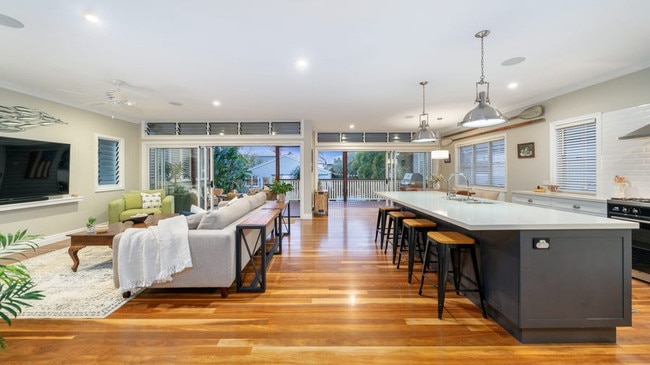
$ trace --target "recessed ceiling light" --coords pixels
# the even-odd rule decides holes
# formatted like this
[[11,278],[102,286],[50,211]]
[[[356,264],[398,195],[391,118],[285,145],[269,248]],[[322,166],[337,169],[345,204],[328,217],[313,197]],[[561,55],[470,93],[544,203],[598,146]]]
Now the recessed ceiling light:
[[355,127],[355,125],[354,124],[350,124],[349,127],[350,129],[354,129]]
[[301,58],[297,60],[295,64],[296,69],[300,71],[303,71],[309,68],[309,64],[308,60],[304,58]]
[[221,105],[220,101],[216,100],[212,102],[213,106],[218,107]]
[[0,25],[13,28],[23,28],[24,24],[21,22],[13,18],[3,14],[0,14]]
[[525,61],[526,58],[524,57],[513,57],[502,62],[501,65],[504,66],[511,66],[516,65]]
[[99,18],[95,15],[91,13],[86,13],[84,16],[84,18],[88,21],[92,23],[99,23]]
[[404,117],[406,118],[404,119],[411,119],[415,117],[412,115],[408,115]]
[[518,87],[518,83],[516,82],[513,82],[509,83],[507,87],[510,89],[516,89]]
[[180,106],[184,105],[180,102],[174,101],[169,102],[170,105],[176,106]]

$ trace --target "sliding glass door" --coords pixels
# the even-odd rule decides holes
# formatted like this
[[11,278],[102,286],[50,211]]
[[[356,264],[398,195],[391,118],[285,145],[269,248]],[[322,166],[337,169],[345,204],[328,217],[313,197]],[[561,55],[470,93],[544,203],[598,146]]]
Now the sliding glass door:
[[[300,147],[294,146],[208,146],[192,148],[169,148],[155,147],[149,149],[149,189],[164,189],[167,193],[175,196],[175,211],[180,212],[190,210],[192,204],[207,209],[214,206],[221,197],[230,192],[245,193],[255,189],[260,189],[278,179],[292,184],[295,189],[287,194],[287,200],[298,201],[300,194],[299,188],[300,174]],[[296,202],[296,208],[291,210],[293,214],[299,214]],[[219,194],[214,193],[219,188]]]
[[431,161],[429,152],[370,151],[318,151],[318,168],[319,184],[321,188],[328,191],[330,200],[347,201],[364,201],[381,199],[373,193],[379,191],[419,190],[428,188],[426,181],[431,174]]

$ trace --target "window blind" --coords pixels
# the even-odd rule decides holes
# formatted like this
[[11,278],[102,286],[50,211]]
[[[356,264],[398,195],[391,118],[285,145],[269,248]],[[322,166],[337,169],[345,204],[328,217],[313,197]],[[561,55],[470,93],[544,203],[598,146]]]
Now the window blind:
[[596,193],[597,165],[597,148],[596,121],[592,118],[581,123],[555,129],[556,148],[555,183],[559,185],[561,190],[568,191]]
[[120,181],[120,171],[119,166],[120,150],[119,152],[120,145],[119,141],[100,138],[98,140],[98,186],[113,185],[119,185]]
[[475,185],[497,187],[501,188],[505,187],[505,138],[500,138],[495,140],[482,142],[474,144],[459,147],[459,170],[469,177],[471,184]]

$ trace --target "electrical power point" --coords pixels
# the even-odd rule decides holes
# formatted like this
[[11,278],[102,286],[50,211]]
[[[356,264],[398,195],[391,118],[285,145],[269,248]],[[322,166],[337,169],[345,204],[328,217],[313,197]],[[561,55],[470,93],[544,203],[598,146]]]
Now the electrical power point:
[[541,249],[546,250],[550,248],[550,239],[548,238],[533,238],[533,249]]

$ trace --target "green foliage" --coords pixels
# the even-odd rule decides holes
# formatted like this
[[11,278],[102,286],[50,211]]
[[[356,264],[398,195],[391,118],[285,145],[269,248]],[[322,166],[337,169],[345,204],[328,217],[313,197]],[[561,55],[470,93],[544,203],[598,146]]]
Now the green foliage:
[[293,191],[293,185],[279,180],[275,180],[272,184],[267,184],[271,193],[276,194],[285,194],[290,191]]
[[167,181],[171,183],[172,190],[168,193],[174,195],[187,193],[187,189],[178,181],[189,176],[185,172],[189,170],[184,162],[180,161],[176,163],[166,163],[166,167],[165,172]]
[[94,223],[96,221],[96,217],[90,216],[87,220],[86,227],[91,227]]
[[349,164],[348,173],[351,176],[361,179],[385,179],[385,165],[386,167],[385,159],[386,153],[382,151],[383,152],[356,152],[354,155],[354,160]]
[[237,147],[216,147],[214,150],[214,187],[224,189],[224,192],[229,192],[235,189],[241,190],[245,183],[250,177],[252,173],[249,167],[249,162],[245,155],[240,153]]
[[[43,298],[43,294],[38,290],[34,290],[35,285],[26,267],[16,259],[7,255],[18,255],[24,258],[25,256],[23,252],[27,250],[35,250],[38,246],[34,240],[37,236],[27,234],[27,230],[23,230],[15,233],[6,235],[0,232],[0,318],[10,326],[12,318],[16,318],[22,311],[24,307],[32,306],[27,301],[39,300]],[[4,338],[0,335],[0,348],[6,350],[6,344]]]

